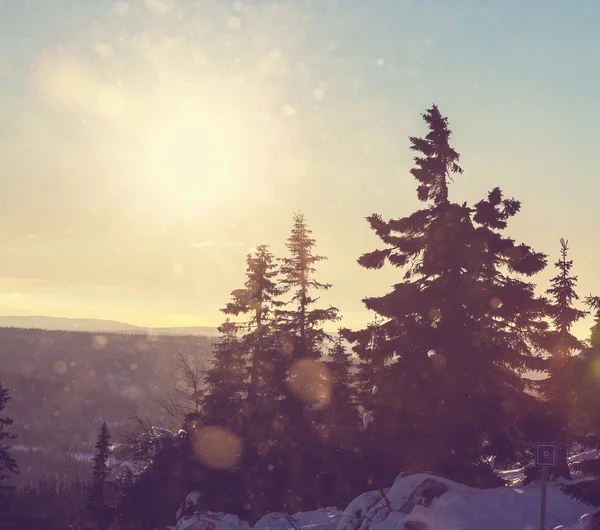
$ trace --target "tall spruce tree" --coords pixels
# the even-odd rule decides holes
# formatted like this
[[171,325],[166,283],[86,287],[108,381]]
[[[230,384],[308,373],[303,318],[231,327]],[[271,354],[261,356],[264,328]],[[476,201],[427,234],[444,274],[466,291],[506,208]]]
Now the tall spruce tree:
[[560,258],[554,263],[559,273],[551,279],[551,286],[547,291],[551,298],[550,314],[554,328],[544,338],[545,348],[550,354],[548,366],[548,377],[540,384],[542,394],[546,401],[548,436],[552,436],[559,443],[558,462],[557,468],[552,470],[552,475],[558,477],[571,478],[567,461],[568,447],[570,440],[570,418],[574,409],[576,390],[573,383],[578,360],[574,355],[585,348],[585,344],[571,333],[573,324],[586,316],[587,312],[578,309],[573,305],[579,298],[576,292],[577,277],[570,274],[574,262],[568,259],[568,242],[561,238]]
[[327,291],[331,286],[315,279],[316,265],[327,258],[314,253],[316,243],[303,215],[296,212],[291,234],[287,241],[288,256],[281,260],[279,289],[288,297],[287,303],[276,311],[277,328],[280,356],[277,365],[276,372],[285,385],[277,402],[278,413],[274,421],[276,444],[269,452],[269,457],[275,460],[273,477],[278,491],[279,503],[276,509],[291,512],[313,507],[317,501],[315,494],[317,490],[316,476],[327,469],[326,459],[327,455],[319,436],[323,432],[319,413],[314,408],[323,405],[316,402],[329,400],[322,392],[330,387],[327,378],[327,369],[318,361],[331,337],[324,331],[324,326],[339,319],[338,310],[333,307],[321,308],[317,306],[319,291]]
[[90,490],[89,507],[93,518],[97,526],[100,530],[104,530],[108,528],[113,517],[114,507],[110,505],[109,493],[109,471],[108,462],[110,455],[110,433],[106,422],[103,422],[95,446],[97,452],[93,459],[93,468],[92,481]]
[[[227,322],[221,327],[222,339],[216,348],[215,359],[207,375],[209,390],[205,405],[206,413],[211,416],[210,421],[218,423],[218,417],[223,417],[223,423],[231,422],[232,417],[251,421],[253,416],[266,407],[277,391],[272,388],[276,384],[274,378],[276,355],[275,340],[273,336],[275,309],[281,304],[276,298],[281,294],[276,281],[278,271],[274,257],[267,245],[260,245],[247,256],[246,280],[243,288],[234,290],[231,295],[231,299],[221,311],[229,316]],[[241,319],[233,322],[230,317],[237,317]],[[231,402],[229,406],[224,406],[228,398]],[[244,401],[244,414],[240,408]],[[231,411],[231,406],[238,409]]]
[[365,306],[385,319],[379,326],[379,355],[385,360],[379,387],[374,397],[375,427],[380,437],[396,441],[386,459],[398,466],[389,470],[392,475],[398,473],[400,465],[408,469],[431,470],[478,485],[494,484],[496,479],[482,459],[482,443],[498,443],[508,437],[525,395],[526,383],[519,375],[527,369],[541,369],[543,361],[531,350],[532,343],[548,327],[544,321],[545,301],[535,297],[533,285],[520,278],[534,275],[546,266],[545,256],[502,235],[508,220],[520,210],[520,202],[505,198],[497,187],[472,208],[449,200],[448,186],[454,175],[462,173],[458,154],[449,144],[450,130],[446,119],[434,105],[422,115],[430,131],[425,138],[410,137],[411,149],[417,153],[412,174],[418,181],[417,195],[427,206],[406,217],[387,221],[377,214],[368,218],[371,227],[387,247],[362,255],[358,262],[365,268],[380,269],[387,262],[405,271],[401,280],[387,295],[365,298]]
[[[18,473],[18,466],[10,451],[11,447],[5,441],[15,439],[16,435],[7,430],[13,424],[13,420],[8,417],[0,417],[0,508],[6,501],[6,493],[13,488],[2,484],[5,480]],[[9,390],[4,388],[0,382],[0,414],[3,412],[10,399]]]
[[244,475],[247,485],[247,502],[253,515],[262,514],[269,506],[269,495],[266,491],[270,477],[266,449],[275,443],[276,434],[272,426],[279,415],[278,400],[285,390],[285,371],[276,335],[276,309],[281,305],[277,298],[281,294],[277,282],[278,268],[276,260],[267,245],[260,245],[247,256],[246,280],[243,287],[232,292],[231,299],[222,310],[228,317],[228,321],[221,327],[222,337],[216,348],[215,357],[206,379],[208,389],[204,406],[206,421],[231,428],[245,440],[244,460],[239,464],[244,467]]
[[225,314],[237,317],[243,315],[247,320],[235,322],[235,328],[243,337],[244,346],[248,353],[248,370],[249,374],[248,389],[248,401],[254,409],[258,407],[257,399],[264,399],[274,392],[268,388],[273,372],[274,351],[273,332],[276,327],[275,318],[275,310],[283,304],[277,298],[282,294],[277,284],[277,277],[279,272],[275,258],[267,245],[260,245],[247,256],[247,264],[246,281],[243,288],[232,292],[232,299],[223,310]]
[[283,294],[287,294],[292,297],[286,307],[278,310],[279,322],[283,333],[291,342],[289,348],[294,359],[299,359],[305,357],[320,358],[324,342],[331,337],[322,329],[325,324],[339,320],[338,309],[331,306],[327,308],[314,308],[319,299],[316,292],[328,290],[332,284],[320,283],[315,279],[316,265],[327,257],[314,254],[315,241],[302,213],[298,212],[294,216],[294,222],[291,234],[286,245],[289,252],[289,256],[281,260],[281,275],[280,288]]

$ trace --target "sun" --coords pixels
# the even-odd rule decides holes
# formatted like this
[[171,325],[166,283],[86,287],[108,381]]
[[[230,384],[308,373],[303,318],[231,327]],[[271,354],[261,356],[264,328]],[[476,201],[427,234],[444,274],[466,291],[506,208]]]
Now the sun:
[[239,140],[241,125],[214,111],[198,106],[189,106],[184,111],[157,117],[148,124],[144,133],[145,138],[144,161],[144,178],[149,192],[164,202],[182,206],[193,201],[197,206],[222,203],[243,186],[248,175],[249,165],[243,145]]
[[260,118],[268,104],[258,91],[225,78],[209,81],[183,75],[168,83],[148,87],[129,97],[129,101],[134,101],[125,119],[126,130],[119,135],[130,134],[129,140],[119,155],[129,205],[136,203],[136,209],[146,211],[157,217],[190,221],[202,215],[220,214],[230,210],[241,211],[248,205],[264,172],[266,153],[272,153],[273,133]]

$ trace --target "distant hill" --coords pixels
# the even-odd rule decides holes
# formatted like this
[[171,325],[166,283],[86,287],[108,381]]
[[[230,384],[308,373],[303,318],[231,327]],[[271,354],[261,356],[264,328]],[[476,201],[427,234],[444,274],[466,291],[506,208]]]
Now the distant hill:
[[83,319],[41,316],[0,316],[0,328],[15,328],[72,331],[78,331],[102,333],[122,333],[145,334],[174,335],[188,335],[216,337],[219,333],[216,327],[182,327],[146,328],[111,320],[93,319]]
[[217,328],[207,327],[173,327],[171,328],[146,328],[146,330],[149,334],[154,333],[164,335],[188,335],[199,336],[216,337],[220,335],[220,334]]

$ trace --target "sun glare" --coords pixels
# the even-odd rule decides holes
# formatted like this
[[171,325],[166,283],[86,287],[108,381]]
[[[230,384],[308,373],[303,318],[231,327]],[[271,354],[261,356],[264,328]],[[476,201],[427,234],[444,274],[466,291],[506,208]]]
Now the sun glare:
[[88,115],[95,119],[89,124],[107,135],[109,145],[117,139],[121,148],[109,156],[116,159],[113,169],[120,176],[122,186],[129,191],[123,197],[130,207],[132,202],[139,201],[158,213],[170,216],[219,207],[241,201],[251,189],[265,162],[266,145],[282,141],[263,117],[268,113],[268,106],[256,88],[237,79],[216,76],[208,78],[186,72],[173,72],[150,84],[131,84],[119,88],[106,83],[96,68],[67,54],[41,54],[32,73],[31,88],[36,97],[55,110],[70,111],[72,116],[85,122]]
[[205,109],[191,109],[186,112],[156,120],[147,131],[147,147],[141,155],[144,161],[146,180],[152,192],[159,194],[164,200],[170,200],[184,203],[190,200],[199,201],[206,207],[206,202],[221,203],[233,191],[234,186],[242,186],[244,179],[243,166],[240,162],[241,154],[233,125],[225,123],[221,116],[208,114]]
[[139,109],[132,128],[137,137],[127,164],[127,179],[132,179],[132,184],[144,202],[153,205],[167,215],[174,217],[195,215],[199,212],[218,210],[225,206],[238,208],[248,197],[260,176],[265,145],[269,141],[270,131],[258,118],[261,107],[260,99],[249,94],[215,94],[215,90],[199,85],[191,96],[189,86],[195,86],[191,79],[184,88],[176,86],[169,89],[168,105],[154,100],[148,105],[152,112]]

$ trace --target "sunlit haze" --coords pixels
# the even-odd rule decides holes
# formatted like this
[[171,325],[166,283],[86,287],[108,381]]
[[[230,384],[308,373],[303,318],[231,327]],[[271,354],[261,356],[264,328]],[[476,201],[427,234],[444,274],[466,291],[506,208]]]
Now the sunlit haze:
[[[339,306],[346,326],[359,326],[371,318],[360,301],[364,296],[382,294],[401,278],[397,270],[366,271],[355,262],[359,255],[380,246],[364,218],[375,211],[386,217],[407,216],[417,205],[408,137],[426,132],[420,114],[434,102],[448,118],[465,173],[457,177],[450,191],[452,200],[477,202],[495,185],[522,202],[522,210],[509,228],[510,235],[557,260],[560,236],[569,240],[580,295],[600,294],[600,241],[597,235],[599,176],[596,162],[600,39],[597,34],[600,4],[508,0],[501,2],[462,1],[324,0],[241,1],[191,0],[6,0],[0,2],[0,314],[112,319],[143,326],[216,326],[224,319],[218,311],[244,280],[245,255],[252,247],[269,243],[276,255],[283,255],[294,211],[303,211],[317,241],[316,251],[330,258],[320,266],[318,280],[334,283],[322,301]],[[536,280],[543,290],[555,270],[551,265]],[[591,321],[578,322],[577,333],[586,338]]]

